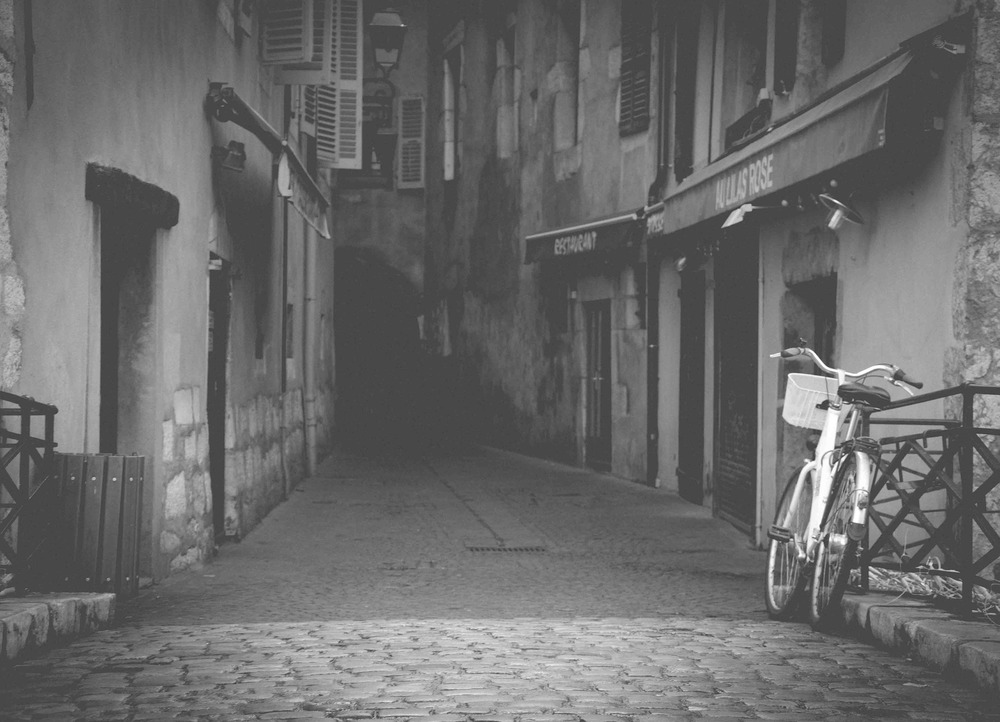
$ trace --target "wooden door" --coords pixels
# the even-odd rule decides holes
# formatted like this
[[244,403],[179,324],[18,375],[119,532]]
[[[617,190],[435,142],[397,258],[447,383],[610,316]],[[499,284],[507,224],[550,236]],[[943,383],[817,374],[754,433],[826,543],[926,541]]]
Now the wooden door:
[[586,463],[596,469],[607,471],[611,469],[612,450],[611,379],[611,361],[610,300],[585,303],[584,307],[586,324],[587,361],[586,408]]

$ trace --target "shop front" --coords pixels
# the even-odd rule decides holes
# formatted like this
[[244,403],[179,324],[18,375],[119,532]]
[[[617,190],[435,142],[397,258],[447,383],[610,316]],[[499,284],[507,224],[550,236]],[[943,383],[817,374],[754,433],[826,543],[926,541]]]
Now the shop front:
[[644,230],[641,211],[633,210],[526,236],[525,264],[539,264],[541,290],[552,335],[565,343],[552,345],[553,354],[564,348],[561,361],[575,380],[573,417],[578,463],[628,478],[643,478],[645,445],[635,443],[635,435],[644,436],[645,367],[644,270],[640,255]]
[[[656,477],[694,503],[710,504],[715,512],[759,542],[762,519],[770,519],[776,491],[804,441],[779,422],[785,369],[766,356],[803,338],[826,357],[849,366],[864,352],[881,353],[886,340],[907,335],[901,330],[879,336],[875,331],[885,299],[875,283],[904,285],[899,279],[899,267],[914,259],[904,256],[906,243],[923,243],[940,217],[924,218],[951,198],[939,173],[948,114],[956,112],[950,98],[963,55],[951,25],[901,45],[898,50],[816,98],[813,102],[712,163],[697,170],[644,211],[651,284],[658,284],[658,343],[650,344],[650,363],[657,364],[659,381],[647,390],[659,409],[648,437],[660,462]],[[916,323],[914,310],[896,314],[901,324]],[[915,197],[927,200],[925,206],[906,214]],[[948,250],[937,247],[927,258],[946,259]],[[917,353],[914,343],[896,349],[904,355]]]

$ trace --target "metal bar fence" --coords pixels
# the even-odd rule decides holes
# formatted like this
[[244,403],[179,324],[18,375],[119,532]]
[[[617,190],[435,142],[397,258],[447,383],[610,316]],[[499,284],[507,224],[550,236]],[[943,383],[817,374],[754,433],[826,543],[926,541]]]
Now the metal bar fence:
[[[1000,534],[994,520],[1000,521],[1000,457],[1000,428],[975,426],[977,411],[986,416],[991,405],[985,397],[1000,396],[1000,387],[966,384],[898,401],[872,416],[871,425],[885,424],[897,427],[916,427],[919,431],[881,438],[882,450],[878,472],[870,495],[868,541],[860,556],[861,588],[869,589],[871,567],[906,573],[919,573],[961,581],[961,599],[957,612],[972,617],[974,590],[977,586],[989,590],[995,585],[992,566],[1000,557]],[[897,419],[884,413],[942,399],[956,419]]]
[[44,545],[51,531],[48,526],[57,522],[50,517],[44,528],[29,522],[25,519],[35,507],[49,507],[51,499],[57,492],[52,473],[55,447],[54,436],[54,418],[58,410],[55,406],[38,402],[31,398],[0,391],[0,591],[8,587],[21,588],[34,556]]

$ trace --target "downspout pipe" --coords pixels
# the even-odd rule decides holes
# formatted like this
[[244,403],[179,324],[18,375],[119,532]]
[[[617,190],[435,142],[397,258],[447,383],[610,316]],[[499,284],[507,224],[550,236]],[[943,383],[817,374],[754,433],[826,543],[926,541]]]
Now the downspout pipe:
[[316,274],[317,232],[308,226],[305,234],[304,273],[303,392],[303,411],[305,427],[306,465],[307,476],[315,475],[317,463],[316,369],[317,336],[319,325],[316,298]]

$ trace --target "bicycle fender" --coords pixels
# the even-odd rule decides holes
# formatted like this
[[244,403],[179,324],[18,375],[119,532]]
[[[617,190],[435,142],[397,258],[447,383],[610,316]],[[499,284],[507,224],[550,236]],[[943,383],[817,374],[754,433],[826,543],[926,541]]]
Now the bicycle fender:
[[852,520],[848,527],[848,536],[854,541],[859,541],[864,538],[867,528],[867,512],[872,479],[872,461],[866,453],[861,451],[855,451],[856,487],[854,505],[852,512]]

